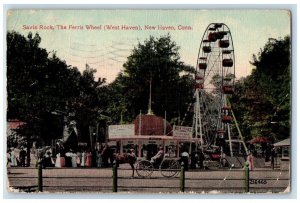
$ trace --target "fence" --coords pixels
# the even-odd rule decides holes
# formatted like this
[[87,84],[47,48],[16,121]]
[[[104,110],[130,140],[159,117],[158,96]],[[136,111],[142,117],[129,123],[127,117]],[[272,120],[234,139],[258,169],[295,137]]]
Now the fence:
[[[260,192],[282,192],[289,186],[290,180],[290,175],[288,170],[284,171],[276,170],[258,170],[250,171],[246,165],[243,169],[214,170],[196,171],[185,171],[182,165],[179,176],[170,178],[162,177],[159,171],[155,170],[150,178],[131,177],[131,172],[130,168],[118,167],[114,164],[112,169],[80,168],[77,169],[67,168],[58,169],[54,168],[42,169],[41,165],[37,168],[27,169],[23,168],[23,170],[31,170],[31,173],[24,173],[25,175],[14,173],[9,174],[10,187],[24,191],[31,192],[35,191],[60,192],[99,192],[103,193],[120,192],[145,193],[173,193],[184,192],[188,193],[193,192],[199,193],[204,192],[231,192],[238,193],[249,192],[253,193]],[[11,169],[16,171],[19,169]]]

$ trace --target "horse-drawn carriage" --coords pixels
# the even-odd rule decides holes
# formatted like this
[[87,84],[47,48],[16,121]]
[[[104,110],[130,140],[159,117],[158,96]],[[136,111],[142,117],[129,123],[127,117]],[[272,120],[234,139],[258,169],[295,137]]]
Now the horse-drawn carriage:
[[178,175],[180,170],[179,158],[168,158],[164,157],[161,161],[155,162],[154,163],[148,160],[144,159],[141,160],[136,163],[135,169],[138,176],[143,177],[149,177],[152,175],[153,171],[158,169],[163,177],[173,177]]
[[139,177],[147,178],[145,177],[150,177],[154,171],[155,170],[159,170],[161,174],[165,177],[170,177],[177,176],[180,170],[180,159],[176,157],[171,157],[167,155],[169,154],[164,154],[162,157],[155,160],[149,160],[145,157],[139,157],[139,159],[138,160],[136,156],[133,149],[131,149],[127,152],[129,153],[125,153],[121,154],[117,153],[114,154],[114,159],[118,161],[117,162],[118,164],[129,163],[133,171],[132,176],[134,175],[134,169]]
[[[116,142],[117,148],[116,146],[119,155],[117,157],[118,163],[127,163],[131,164],[130,159],[126,158],[129,151],[129,149],[134,149],[138,160],[134,164],[134,172],[140,177],[150,177],[154,171],[159,171],[162,176],[167,177],[173,177],[178,175],[180,170],[180,164],[182,160],[181,155],[183,149],[188,152],[191,147],[191,143],[196,143],[199,139],[188,138],[190,139],[176,138],[169,136],[133,136],[131,137],[115,138],[108,140]],[[151,161],[151,158],[157,153],[159,148],[162,148],[164,156],[159,160],[155,162]]]

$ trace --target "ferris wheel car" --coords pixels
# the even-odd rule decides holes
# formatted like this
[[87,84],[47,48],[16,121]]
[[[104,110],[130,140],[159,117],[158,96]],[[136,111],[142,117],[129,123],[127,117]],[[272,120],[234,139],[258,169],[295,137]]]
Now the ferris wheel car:
[[205,63],[199,63],[199,69],[201,69],[205,70],[207,68],[207,64]]
[[222,63],[223,67],[232,67],[233,65],[233,60],[231,59],[223,59]]
[[228,48],[230,44],[229,45],[229,40],[220,40],[219,42],[219,46],[222,48]]
[[210,53],[211,51],[211,47],[209,46],[204,46],[203,49],[204,53]]
[[234,88],[231,86],[223,86],[223,93],[226,94],[233,94],[234,92]]

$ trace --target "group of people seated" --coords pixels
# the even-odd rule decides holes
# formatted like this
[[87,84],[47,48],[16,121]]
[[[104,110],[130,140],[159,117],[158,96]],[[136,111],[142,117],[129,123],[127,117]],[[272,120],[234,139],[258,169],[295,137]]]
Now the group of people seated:
[[164,157],[164,152],[163,147],[160,147],[158,152],[157,152],[155,156],[151,157],[150,163],[151,162],[153,164],[160,164]]
[[[165,157],[165,153],[163,147],[159,147],[159,151],[152,157],[151,158],[150,162],[155,165],[160,165],[164,158]],[[189,152],[188,154],[187,150],[182,150],[182,153],[180,155],[180,163],[184,163],[185,170],[188,170],[189,166],[188,168],[189,160]]]

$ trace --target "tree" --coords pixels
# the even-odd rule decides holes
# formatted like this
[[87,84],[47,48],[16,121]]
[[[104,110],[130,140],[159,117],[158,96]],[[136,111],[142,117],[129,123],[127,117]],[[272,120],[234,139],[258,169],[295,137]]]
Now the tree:
[[[86,69],[84,70],[80,79],[79,86],[80,88],[78,97],[76,97],[76,102],[69,105],[74,111],[76,119],[78,122],[78,126],[81,131],[81,140],[90,143],[90,133],[89,127],[92,126],[100,125],[100,127],[105,127],[107,117],[103,117],[103,113],[107,104],[107,98],[103,96],[102,92],[105,88],[103,86],[105,83],[105,79],[98,78],[96,82],[94,75],[97,71],[86,64]],[[104,141],[104,138],[101,139]]]
[[180,61],[180,57],[178,52],[179,48],[173,40],[172,42],[170,34],[159,38],[155,38],[152,36],[143,43],[139,43],[133,50],[131,54],[127,59],[127,62],[123,65],[124,71],[120,73],[114,82],[110,85],[111,95],[109,109],[109,113],[117,116],[113,116],[113,122],[119,122],[121,113],[125,121],[129,122],[133,120],[133,118],[139,114],[141,109],[143,113],[147,112],[149,100],[150,84],[151,81],[152,97],[151,107],[154,113],[159,116],[164,116],[165,110],[169,120],[177,118],[182,118],[187,109],[188,104],[192,101],[193,89],[194,82],[191,73],[193,73],[193,69]]
[[37,83],[36,78],[39,77],[39,73],[46,63],[48,54],[45,50],[38,47],[41,39],[37,33],[33,38],[31,33],[29,33],[27,39],[21,35],[15,32],[9,32],[7,35],[7,80],[8,86],[7,90],[8,96],[8,118],[22,117],[23,113],[28,111],[32,108],[26,108],[26,106],[32,98],[31,97],[35,87]]
[[53,139],[61,138],[65,123],[62,115],[58,117],[52,114],[55,112],[64,112],[66,115],[70,113],[74,115],[84,139],[90,136],[84,131],[91,125],[95,123],[98,118],[105,97],[99,98],[97,94],[101,92],[102,85],[105,83],[105,79],[99,79],[96,82],[94,76],[95,70],[89,67],[81,74],[77,68],[67,65],[66,62],[58,58],[55,52],[49,54],[46,50],[39,47],[42,38],[37,34],[33,37],[32,33],[28,34],[27,38],[16,32],[7,32],[7,88],[8,100],[7,119],[19,119],[27,124],[18,130],[18,134],[27,138],[29,147],[32,139],[41,140],[41,145],[50,144]]
[[241,124],[244,134],[250,135],[249,139],[254,136],[264,136],[274,140],[280,140],[290,136],[290,93],[291,89],[290,80],[290,37],[286,37],[283,39],[269,39],[265,46],[257,56],[253,54],[253,61],[250,63],[255,66],[250,76],[240,79],[236,84],[236,94],[233,96],[232,101],[236,109],[237,116],[242,123]]

